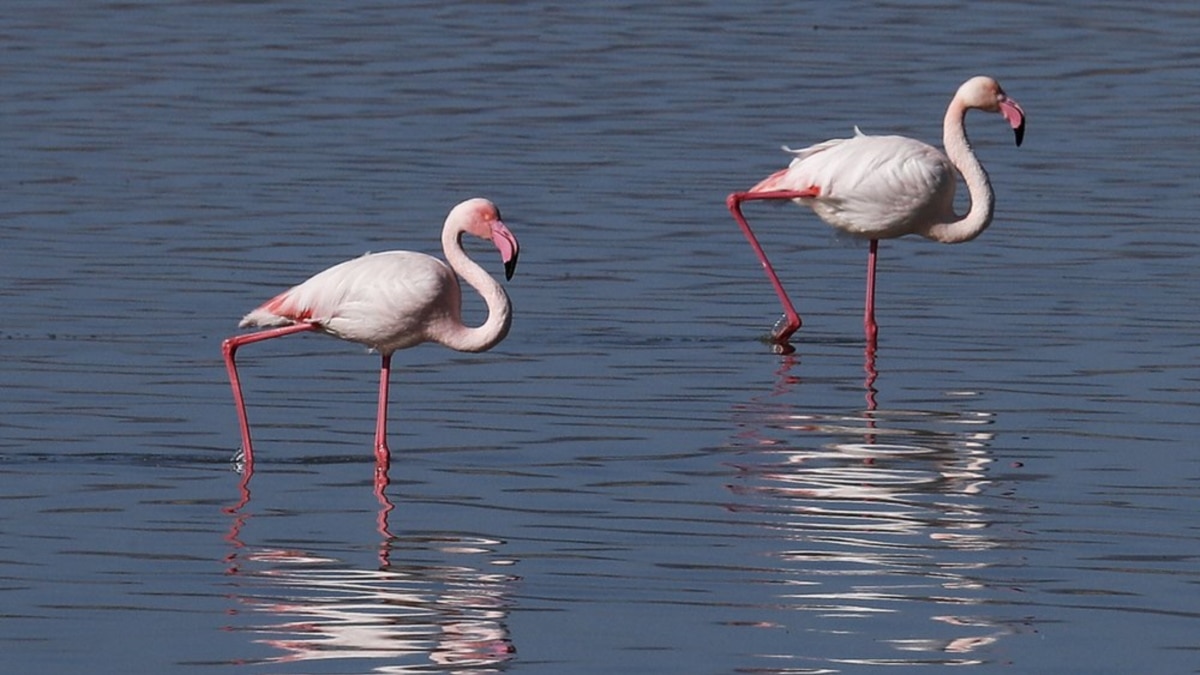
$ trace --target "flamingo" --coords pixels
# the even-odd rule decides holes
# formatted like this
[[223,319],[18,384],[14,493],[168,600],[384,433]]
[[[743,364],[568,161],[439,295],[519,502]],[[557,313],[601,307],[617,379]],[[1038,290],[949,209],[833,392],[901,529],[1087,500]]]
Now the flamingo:
[[[378,409],[374,444],[381,471],[385,472],[389,456],[386,427],[391,356],[394,351],[432,341],[462,352],[482,352],[498,344],[508,334],[512,320],[510,300],[500,283],[468,257],[462,246],[462,234],[469,234],[492,242],[499,251],[508,280],[513,276],[519,253],[518,241],[502,221],[497,207],[490,200],[475,197],[452,208],[443,227],[442,242],[446,262],[420,252],[390,251],[366,255],[335,265],[265,302],[242,319],[238,327],[267,327],[261,331],[233,336],[223,341],[223,353],[238,413],[246,466],[252,466],[252,447],[245,405],[234,357],[240,346],[295,333],[314,331],[365,345],[381,355]],[[489,309],[486,321],[476,328],[462,324],[461,293],[456,274],[479,292]]]
[[[995,199],[986,171],[973,153],[963,125],[968,110],[975,109],[1001,114],[1013,129],[1018,147],[1024,138],[1025,120],[1024,110],[991,77],[975,76],[961,85],[950,102],[943,121],[944,153],[925,143],[903,136],[871,136],[856,129],[854,138],[833,139],[800,150],[784,149],[796,156],[787,168],[776,172],[747,191],[731,193],[725,202],[757,255],[786,312],[772,331],[770,341],[783,347],[802,323],[774,270],[742,214],[741,202],[753,200],[790,200],[810,207],[826,224],[870,241],[864,321],[868,344],[873,346],[877,333],[874,312],[875,275],[878,240],[915,234],[943,243],[967,242],[981,234],[992,222]],[[966,215],[956,216],[953,204],[957,172],[961,174],[968,188],[971,205]]]

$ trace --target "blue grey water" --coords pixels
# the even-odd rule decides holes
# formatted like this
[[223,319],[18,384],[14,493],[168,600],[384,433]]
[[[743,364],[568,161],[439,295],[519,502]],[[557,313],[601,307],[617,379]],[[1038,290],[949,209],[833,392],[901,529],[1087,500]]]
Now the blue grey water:
[[[1200,672],[1200,235],[1195,222],[1200,191],[1200,13],[1192,2],[450,3],[37,0],[6,3],[0,30],[0,672],[152,673],[839,673],[927,671],[953,665],[988,673]],[[248,484],[237,471],[238,429],[219,349],[243,312],[313,272],[371,249],[437,250],[441,220],[453,203],[477,194],[495,199],[522,244],[510,337],[485,355],[421,346],[395,358],[391,485],[377,498],[371,449],[377,358],[340,341],[305,335],[249,346],[241,354],[258,461]],[[794,355],[776,355],[760,340],[780,313],[777,300],[722,200],[785,164],[781,150],[863,130],[939,141],[943,107],[961,80],[993,74],[1029,113],[1023,148],[1000,118],[974,112],[967,125],[998,193],[996,222],[977,241],[954,247],[908,238],[881,245],[878,352],[868,360],[860,327],[865,250],[792,205],[746,209],[805,318]],[[470,250],[497,275],[500,262],[486,245]]]

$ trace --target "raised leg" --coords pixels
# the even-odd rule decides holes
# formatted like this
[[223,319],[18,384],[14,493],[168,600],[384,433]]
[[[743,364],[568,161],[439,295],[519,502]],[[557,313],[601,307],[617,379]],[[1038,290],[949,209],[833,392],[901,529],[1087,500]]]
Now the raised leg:
[[809,191],[776,190],[760,192],[740,192],[730,194],[726,200],[728,208],[755,252],[784,309],[784,316],[773,330],[771,340],[778,344],[785,344],[793,333],[800,328],[802,321],[785,291],[776,273],[741,212],[742,201],[761,200],[790,200],[815,197],[816,193]]
[[375,453],[380,466],[385,466],[390,455],[387,445],[387,429],[388,395],[390,376],[390,369],[391,353],[381,355],[382,361],[380,375],[379,396],[376,431],[375,436]]
[[867,280],[864,319],[864,329],[869,348],[873,350],[877,340],[878,329],[875,318],[875,286],[878,240],[871,239],[868,258]]
[[253,470],[253,453],[247,414],[235,360],[236,351],[240,346],[295,333],[317,330],[318,326],[308,323],[301,323],[230,337],[223,342],[222,347],[225,362],[232,389],[240,425],[244,458],[247,474]]

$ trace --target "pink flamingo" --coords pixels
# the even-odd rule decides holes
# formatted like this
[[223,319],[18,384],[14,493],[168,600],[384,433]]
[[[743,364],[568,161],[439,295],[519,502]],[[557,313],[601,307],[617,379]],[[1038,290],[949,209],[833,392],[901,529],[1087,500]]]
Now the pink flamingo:
[[[459,203],[447,216],[441,238],[446,262],[418,252],[394,251],[369,254],[331,267],[264,303],[241,320],[239,327],[274,327],[262,331],[230,337],[223,342],[223,352],[239,417],[246,464],[252,466],[251,440],[244,400],[235,364],[235,351],[243,345],[300,332],[315,331],[365,345],[382,355],[375,446],[380,471],[386,475],[388,457],[386,425],[391,353],[425,342],[435,342],[462,352],[482,352],[494,346],[506,336],[511,326],[511,303],[501,285],[465,254],[461,239],[464,232],[492,242],[500,252],[507,279],[511,279],[519,254],[518,241],[503,223],[496,205],[486,199],[476,198]],[[473,328],[462,324],[461,292],[456,273],[482,295],[489,313],[483,325]]]
[[[903,136],[867,136],[856,129],[854,138],[829,140],[801,150],[784,149],[797,155],[788,168],[776,172],[747,191],[730,194],[726,203],[757,255],[784,308],[785,315],[775,326],[770,341],[783,346],[802,323],[776,274],[742,214],[741,202],[752,200],[791,200],[811,207],[820,218],[835,228],[870,240],[864,322],[868,343],[873,345],[877,334],[874,312],[876,255],[879,239],[915,234],[944,243],[970,242],[987,228],[993,217],[995,198],[986,172],[973,153],[964,129],[965,114],[972,109],[1001,113],[1014,130],[1017,146],[1022,143],[1026,118],[1020,105],[1008,96],[994,79],[981,76],[966,81],[951,100],[944,118],[944,154],[932,146]],[[953,204],[957,171],[962,174],[970,195],[971,207],[963,217],[955,214]]]

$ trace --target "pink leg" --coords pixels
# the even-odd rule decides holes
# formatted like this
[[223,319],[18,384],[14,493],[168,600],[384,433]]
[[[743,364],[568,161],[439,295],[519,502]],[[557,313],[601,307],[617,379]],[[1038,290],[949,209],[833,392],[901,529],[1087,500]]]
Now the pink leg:
[[243,451],[247,474],[253,471],[253,455],[248,420],[242,391],[235,363],[236,350],[243,345],[300,332],[318,330],[319,326],[309,323],[299,323],[247,334],[232,336],[223,342],[222,348],[237,410],[241,430]]
[[875,318],[875,287],[878,240],[871,239],[868,260],[866,296],[864,316],[864,328],[869,347],[873,350],[877,339],[878,330]]
[[[876,411],[877,404],[876,397],[877,391],[874,386],[877,376],[875,364],[876,358],[878,328],[875,321],[874,306],[876,267],[878,240],[871,240],[868,259],[866,302],[864,314],[864,324],[866,337],[865,356],[865,365],[866,379],[864,383],[866,390],[867,411]],[[868,443],[874,443],[874,435],[868,438]],[[872,417],[869,424],[874,427],[874,421]]]
[[375,439],[375,454],[381,466],[386,466],[390,453],[387,444],[387,429],[388,395],[390,375],[390,369],[391,353],[381,355],[382,360],[380,376],[378,411]]
[[810,198],[816,196],[816,192],[804,191],[778,190],[761,192],[742,192],[729,194],[726,201],[727,206],[758,257],[781,302],[785,313],[783,325],[776,326],[771,339],[778,344],[785,344],[793,333],[800,328],[802,321],[785,291],[777,275],[741,212],[741,202],[755,200],[791,200],[799,198]]

